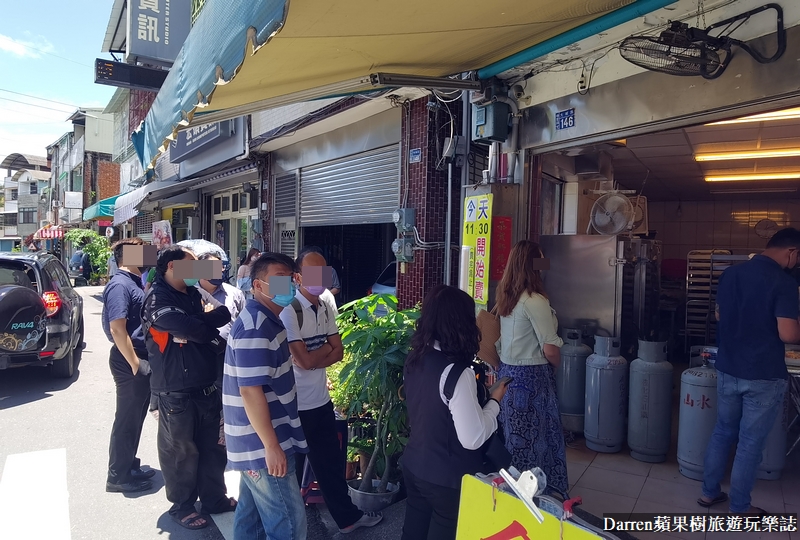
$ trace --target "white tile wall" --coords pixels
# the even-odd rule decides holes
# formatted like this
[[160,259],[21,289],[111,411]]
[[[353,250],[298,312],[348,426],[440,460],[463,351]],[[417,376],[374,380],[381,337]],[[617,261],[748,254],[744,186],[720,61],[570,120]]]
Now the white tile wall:
[[649,202],[648,207],[649,228],[658,232],[656,238],[663,242],[663,258],[685,258],[689,251],[699,249],[721,249],[748,250],[763,249],[767,241],[755,234],[754,226],[759,220],[767,218],[777,222],[779,226],[792,226],[800,229],[800,201],[685,201]]

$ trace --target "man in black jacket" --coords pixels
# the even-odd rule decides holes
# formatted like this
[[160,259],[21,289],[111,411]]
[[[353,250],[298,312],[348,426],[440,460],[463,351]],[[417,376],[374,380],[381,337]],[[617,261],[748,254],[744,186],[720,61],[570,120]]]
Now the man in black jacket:
[[142,322],[152,371],[151,391],[158,396],[159,421],[158,442],[159,459],[165,482],[167,498],[173,505],[169,513],[178,524],[189,529],[200,529],[208,526],[208,520],[196,512],[194,507],[199,495],[202,514],[218,513],[235,510],[236,501],[227,497],[223,474],[227,461],[225,446],[218,445],[221,404],[221,395],[214,383],[217,376],[219,358],[217,349],[222,346],[217,328],[230,322],[230,313],[225,306],[205,306],[201,294],[195,286],[198,280],[191,277],[191,266],[196,257],[185,248],[175,245],[161,251],[158,258],[155,281],[144,302]]

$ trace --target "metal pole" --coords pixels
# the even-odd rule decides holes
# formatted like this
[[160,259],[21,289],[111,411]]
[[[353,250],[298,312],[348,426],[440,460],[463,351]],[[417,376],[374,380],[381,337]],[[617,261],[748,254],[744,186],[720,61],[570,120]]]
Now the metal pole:
[[448,165],[447,198],[446,219],[445,230],[444,263],[444,285],[450,285],[451,279],[451,261],[452,255],[451,251],[452,225],[452,188],[453,166],[451,161]]

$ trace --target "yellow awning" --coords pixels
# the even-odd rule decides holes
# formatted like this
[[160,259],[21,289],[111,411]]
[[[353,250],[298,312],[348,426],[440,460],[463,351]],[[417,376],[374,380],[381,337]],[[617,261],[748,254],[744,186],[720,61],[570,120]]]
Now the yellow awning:
[[168,142],[185,126],[212,122],[291,103],[375,90],[368,77],[374,72],[440,77],[477,70],[620,9],[628,14],[618,24],[676,0],[479,0],[407,0],[397,3],[368,0],[290,0],[208,0],[142,127],[133,137],[143,163],[151,167]]

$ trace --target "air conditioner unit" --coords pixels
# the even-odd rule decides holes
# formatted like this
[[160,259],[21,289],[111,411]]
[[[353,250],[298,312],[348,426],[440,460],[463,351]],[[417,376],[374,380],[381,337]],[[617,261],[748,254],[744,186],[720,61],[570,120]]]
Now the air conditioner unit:
[[40,220],[39,224],[39,228],[43,228],[47,226],[49,224],[49,220]]
[[63,204],[62,201],[61,201],[56,200],[52,201],[52,207],[54,208],[58,208],[62,207]]
[[647,198],[643,196],[631,196],[630,198],[634,208],[634,217],[632,231],[631,231],[634,235],[638,234],[647,235],[649,232],[648,213],[647,206]]

